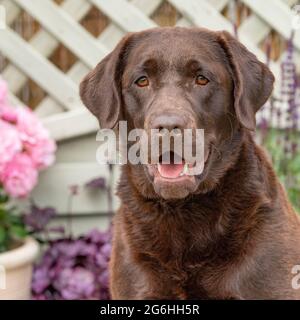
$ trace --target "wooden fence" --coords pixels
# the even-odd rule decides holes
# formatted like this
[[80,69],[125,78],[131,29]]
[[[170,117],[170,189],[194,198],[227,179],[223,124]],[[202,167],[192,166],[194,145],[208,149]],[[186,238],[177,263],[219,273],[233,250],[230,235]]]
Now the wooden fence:
[[[266,61],[266,51],[270,50],[270,67],[278,79],[287,39],[291,36],[293,14],[291,7],[298,2],[294,0],[209,0],[127,0],[1,0],[0,4],[5,8],[7,28],[0,30],[0,74],[8,83],[10,91],[9,97],[12,103],[20,105],[25,104],[33,108],[58,142],[59,146],[56,164],[41,176],[41,181],[34,194],[34,198],[42,205],[52,205],[58,208],[63,217],[68,213],[69,186],[74,184],[83,185],[87,180],[97,176],[108,176],[107,168],[96,164],[95,159],[96,148],[95,133],[98,123],[81,104],[78,94],[78,85],[83,76],[105,56],[128,31],[135,31],[160,26],[199,26],[217,30],[224,29],[232,33],[237,29],[239,40],[243,43],[263,61]],[[99,220],[108,210],[105,196],[92,195],[82,187],[82,192],[74,198],[73,213],[77,218],[75,223],[86,228],[107,220]],[[300,43],[300,33],[298,29],[294,37],[294,43],[296,50],[296,59],[299,59]]]

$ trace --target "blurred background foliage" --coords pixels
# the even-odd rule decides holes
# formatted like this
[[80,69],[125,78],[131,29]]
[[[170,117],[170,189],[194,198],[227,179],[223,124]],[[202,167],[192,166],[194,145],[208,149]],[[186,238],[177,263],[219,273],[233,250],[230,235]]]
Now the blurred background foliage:
[[[272,96],[260,112],[260,119],[258,125],[259,141],[268,151],[270,155],[276,172],[280,180],[286,188],[289,197],[296,210],[300,213],[300,151],[299,144],[300,134],[299,129],[300,101],[300,77],[297,68],[300,61],[296,61],[296,56],[293,44],[294,33],[292,33],[290,38],[286,43],[284,58],[281,63],[281,68],[280,91],[279,97]],[[266,62],[270,61],[268,54],[271,50],[267,50],[266,57]],[[280,129],[283,125],[285,129]]]

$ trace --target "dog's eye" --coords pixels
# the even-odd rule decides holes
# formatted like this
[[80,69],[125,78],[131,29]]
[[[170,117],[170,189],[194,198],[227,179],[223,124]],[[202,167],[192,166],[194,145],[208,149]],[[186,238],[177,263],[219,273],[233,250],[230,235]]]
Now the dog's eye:
[[149,81],[147,77],[145,76],[141,76],[143,77],[138,78],[135,82],[137,86],[141,87],[145,87],[149,85]]
[[196,78],[195,83],[196,81],[196,84],[203,86],[207,84],[209,81],[207,78],[202,75],[198,75]]

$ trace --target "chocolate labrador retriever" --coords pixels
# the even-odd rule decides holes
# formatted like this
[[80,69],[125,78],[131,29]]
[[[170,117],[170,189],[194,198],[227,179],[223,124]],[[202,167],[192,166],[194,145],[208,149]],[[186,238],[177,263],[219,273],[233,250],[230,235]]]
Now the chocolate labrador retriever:
[[167,129],[203,128],[205,133],[204,147],[204,171],[196,176],[185,175],[175,164],[127,164],[123,166],[118,191],[122,204],[114,219],[114,231],[113,248],[110,266],[111,278],[110,283],[112,299],[295,299],[300,298],[294,266],[300,263],[300,226],[298,218],[288,201],[284,190],[279,182],[265,153],[254,141],[255,115],[271,94],[274,78],[267,66],[262,63],[240,43],[227,32],[217,32],[196,28],[160,28],[129,34],[85,78],[81,84],[80,91],[83,102],[98,119],[102,128],[113,128],[121,120],[127,120],[129,129],[140,128],[147,130],[154,128]]

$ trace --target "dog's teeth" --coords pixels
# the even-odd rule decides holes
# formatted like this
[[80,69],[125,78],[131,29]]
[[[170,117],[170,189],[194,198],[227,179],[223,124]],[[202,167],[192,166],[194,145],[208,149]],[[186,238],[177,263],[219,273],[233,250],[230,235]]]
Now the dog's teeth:
[[186,162],[180,175],[181,176],[182,176],[188,173],[189,168],[187,163]]
[[185,174],[188,173],[189,169],[189,167],[187,163],[185,163],[184,168],[184,172]]
[[161,165],[159,164],[158,163],[157,168],[160,175],[161,173]]

